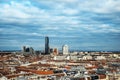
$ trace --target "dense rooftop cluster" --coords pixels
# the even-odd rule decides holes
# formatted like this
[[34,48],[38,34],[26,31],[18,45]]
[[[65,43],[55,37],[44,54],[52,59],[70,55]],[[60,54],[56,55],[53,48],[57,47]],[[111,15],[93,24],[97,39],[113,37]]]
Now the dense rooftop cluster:
[[59,54],[55,55],[53,54],[47,55],[43,55],[39,54],[35,55],[28,54],[26,55],[22,54],[22,52],[11,53],[1,52],[0,55],[0,80],[86,80],[84,79],[91,80],[120,80],[120,55],[119,53],[105,52],[75,52],[67,54]]

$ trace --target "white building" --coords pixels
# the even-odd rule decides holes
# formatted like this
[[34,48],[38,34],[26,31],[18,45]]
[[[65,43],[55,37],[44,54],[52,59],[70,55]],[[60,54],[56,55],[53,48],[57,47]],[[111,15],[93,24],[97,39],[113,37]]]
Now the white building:
[[4,75],[0,73],[0,80],[8,80],[7,77],[3,76]]
[[69,53],[68,50],[68,46],[67,45],[63,45],[62,50],[63,50],[63,54],[68,54]]
[[84,55],[82,59],[85,60],[92,60],[92,56],[88,55],[85,56]]
[[66,58],[66,56],[54,56],[53,60],[65,60]]
[[107,59],[103,56],[98,56],[94,59],[99,60],[105,60]]

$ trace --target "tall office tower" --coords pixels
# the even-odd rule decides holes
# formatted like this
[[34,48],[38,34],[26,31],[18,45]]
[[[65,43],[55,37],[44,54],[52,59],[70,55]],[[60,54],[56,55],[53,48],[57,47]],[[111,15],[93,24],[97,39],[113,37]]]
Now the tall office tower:
[[45,54],[50,54],[49,43],[49,37],[45,37]]
[[63,45],[62,49],[63,53],[64,54],[68,54],[69,53],[68,50],[68,46],[67,45]]

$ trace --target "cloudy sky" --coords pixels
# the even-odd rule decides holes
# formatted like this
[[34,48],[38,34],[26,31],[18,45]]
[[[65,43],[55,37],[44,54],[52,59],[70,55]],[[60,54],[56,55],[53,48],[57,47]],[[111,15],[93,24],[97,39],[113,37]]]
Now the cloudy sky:
[[54,48],[55,47],[62,49],[62,45],[67,44],[71,50],[106,50],[104,51],[113,50],[120,50],[120,0],[0,0],[0,50],[20,50],[23,45],[30,46],[37,50],[43,50],[44,48],[44,40],[45,36],[49,36],[50,40],[50,47]]

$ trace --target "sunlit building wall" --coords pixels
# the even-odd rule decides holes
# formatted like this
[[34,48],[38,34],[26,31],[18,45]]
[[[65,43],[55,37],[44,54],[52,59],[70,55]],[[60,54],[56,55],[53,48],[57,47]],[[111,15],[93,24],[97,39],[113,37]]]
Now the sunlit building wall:
[[69,53],[68,49],[68,45],[63,45],[62,49],[63,53],[64,54],[68,54]]

